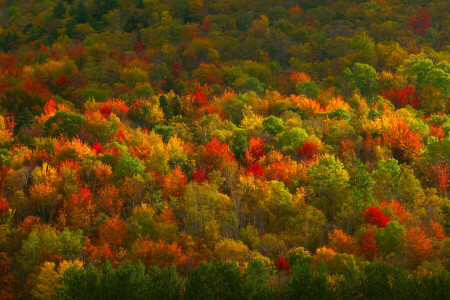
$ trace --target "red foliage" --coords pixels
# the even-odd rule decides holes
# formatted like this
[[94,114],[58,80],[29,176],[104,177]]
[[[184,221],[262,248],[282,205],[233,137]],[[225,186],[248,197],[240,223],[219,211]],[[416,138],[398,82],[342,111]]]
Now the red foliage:
[[302,145],[298,145],[297,147],[297,151],[299,156],[302,160],[309,161],[313,160],[318,156],[319,152],[319,148],[318,143],[312,140],[306,140]]
[[246,168],[246,173],[248,174],[252,174],[257,176],[261,176],[263,173],[263,169],[259,163],[257,162],[250,165],[250,166]]
[[99,140],[97,138],[92,146],[92,149],[97,153],[95,154],[99,154],[102,153],[103,145],[97,141]]
[[383,214],[378,208],[371,206],[365,210],[364,213],[365,218],[366,222],[377,226],[381,228],[385,228],[387,223],[391,221],[390,217],[386,215]]
[[63,86],[67,85],[70,81],[70,80],[66,75],[65,73],[62,73],[59,78],[56,84],[59,86]]
[[202,28],[203,32],[207,32],[209,29],[211,25],[211,23],[207,20],[206,19],[203,21]]
[[265,143],[261,138],[257,137],[251,137],[249,141],[249,145],[246,151],[244,162],[245,164],[250,165],[255,162],[256,162],[262,157],[266,155],[265,147]]
[[418,99],[416,95],[416,91],[413,86],[409,85],[407,85],[404,87],[399,89],[393,90],[395,89],[390,89],[389,91],[385,91],[382,93],[382,97],[390,101],[397,108],[402,108],[409,104],[413,106],[415,109],[418,105]]
[[290,269],[290,267],[286,260],[282,257],[280,255],[276,264],[276,268],[280,271],[289,271]]
[[373,260],[377,254],[377,246],[375,240],[373,231],[370,228],[363,237],[361,249],[364,254],[365,258],[369,260]]
[[442,127],[443,126],[428,124],[428,127],[430,131],[430,135],[437,137],[441,142],[445,137],[445,133]]
[[55,113],[56,109],[56,104],[54,100],[52,99],[51,99],[45,104],[44,109],[44,114],[46,115],[50,115],[54,113]]
[[192,98],[195,104],[199,107],[205,106],[209,104],[209,101],[203,92],[203,88],[202,88],[198,86],[196,88],[196,92],[192,94],[191,95]]
[[0,69],[6,73],[19,73],[19,69],[17,69],[17,62],[16,58],[12,55],[2,54],[0,54]]
[[222,143],[214,137],[209,143],[205,145],[202,152],[203,164],[208,172],[214,169],[222,169],[222,168],[226,162],[230,162],[234,161],[234,154],[230,151],[227,143]]
[[0,216],[8,212],[9,210],[9,203],[5,200],[0,198]]
[[58,171],[60,171],[65,167],[69,168],[70,169],[75,171],[79,171],[80,167],[79,169],[78,163],[73,161],[72,159],[67,159],[69,160],[64,160],[59,163],[58,167]]
[[354,152],[356,148],[355,142],[352,140],[350,139],[340,140],[341,147],[340,152],[343,153],[350,152]]
[[133,47],[133,51],[137,53],[140,53],[145,50],[145,46],[144,46],[143,42],[139,41],[136,41]]
[[205,170],[204,169],[200,169],[198,170],[192,174],[192,180],[201,183],[201,182],[208,181],[209,183],[209,179],[207,174]]
[[422,36],[426,36],[426,31],[431,25],[429,12],[427,8],[423,8],[423,10],[419,12],[417,19],[412,16],[410,16],[410,18],[407,24],[406,25],[408,29]]
[[185,70],[181,63],[175,62],[173,62],[172,65],[172,70],[171,70],[173,75],[174,75],[176,78],[178,74],[184,71],[185,71]]
[[108,119],[111,113],[112,112],[110,106],[109,108],[108,104],[103,104],[105,105],[101,108],[100,112],[104,118]]

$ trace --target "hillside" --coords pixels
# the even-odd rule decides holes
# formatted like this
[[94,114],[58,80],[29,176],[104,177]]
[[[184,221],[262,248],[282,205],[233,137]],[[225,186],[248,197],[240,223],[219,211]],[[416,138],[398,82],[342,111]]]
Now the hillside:
[[444,299],[450,295],[450,117],[450,1],[400,0],[388,1],[338,0],[202,0],[0,0],[0,299]]

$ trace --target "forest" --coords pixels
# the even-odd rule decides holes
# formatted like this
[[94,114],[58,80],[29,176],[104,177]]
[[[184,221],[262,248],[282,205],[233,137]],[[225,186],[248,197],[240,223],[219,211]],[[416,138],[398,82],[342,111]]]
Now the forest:
[[416,299],[448,299],[450,292],[450,19],[450,2],[446,0],[71,0],[0,0],[0,299],[206,299]]

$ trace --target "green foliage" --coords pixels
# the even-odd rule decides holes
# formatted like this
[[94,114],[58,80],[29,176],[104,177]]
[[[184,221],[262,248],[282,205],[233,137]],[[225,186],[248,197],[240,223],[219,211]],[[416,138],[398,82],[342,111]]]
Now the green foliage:
[[345,69],[345,74],[350,85],[351,89],[359,89],[361,93],[364,97],[370,97],[374,95],[378,90],[378,75],[376,71],[372,66],[365,64],[359,63],[355,63],[353,67]]
[[308,135],[306,131],[302,128],[298,127],[294,127],[285,131],[280,137],[278,141],[280,147],[295,147],[302,144],[308,137]]
[[313,82],[309,81],[304,81],[296,84],[296,91],[298,95],[304,95],[311,99],[316,99],[319,95],[319,89],[317,85]]
[[132,177],[135,175],[141,175],[144,173],[145,169],[138,157],[134,157],[128,153],[124,153],[122,157],[119,160],[115,171],[118,177]]
[[[238,266],[233,262],[227,263],[223,260],[218,263],[209,262],[209,263],[202,262],[199,267],[191,270],[186,277],[185,286],[184,299],[236,299],[242,299],[244,296],[243,281],[240,275]],[[253,289],[253,292],[258,292],[257,287],[255,291],[255,287],[250,285]]]
[[265,131],[271,135],[274,136],[282,132],[284,129],[283,121],[281,119],[274,116],[269,116],[271,117],[266,118],[262,123],[263,126]]
[[381,231],[377,237],[380,247],[380,251],[386,255],[392,253],[396,253],[402,249],[404,241],[404,234],[406,229],[396,221],[392,221],[387,224],[385,229]]
[[155,132],[162,136],[163,141],[166,142],[171,138],[174,134],[173,130],[171,126],[157,125],[155,125],[153,129]]
[[326,268],[324,264],[321,264],[315,272],[311,268],[308,262],[303,262],[298,261],[294,265],[291,270],[290,280],[286,287],[286,297],[289,299],[333,299],[332,289],[326,277]]
[[234,132],[232,141],[230,144],[230,150],[234,153],[234,157],[238,160],[242,159],[245,155],[246,150],[248,146],[248,143],[247,138],[245,135],[245,131],[241,129],[238,129]]
[[55,115],[51,117],[45,122],[44,126],[44,130],[47,135],[54,137],[58,137],[61,135],[71,138],[75,137],[79,133],[81,129],[84,125],[87,119],[83,116],[69,111],[57,111]]

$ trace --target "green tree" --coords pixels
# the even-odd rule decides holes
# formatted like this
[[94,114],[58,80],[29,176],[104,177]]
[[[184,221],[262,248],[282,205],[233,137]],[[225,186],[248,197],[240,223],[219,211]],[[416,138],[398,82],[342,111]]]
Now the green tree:
[[298,127],[294,127],[285,131],[281,136],[278,141],[280,147],[295,147],[302,144],[308,137],[308,135],[306,131],[302,128]]
[[55,6],[54,5],[53,12],[53,18],[58,19],[63,18],[66,12],[66,9],[65,4],[63,0],[59,0]]
[[289,299],[297,299],[301,300],[305,299],[332,299],[334,298],[331,287],[327,279],[326,268],[323,263],[319,266],[316,272],[313,272],[308,261],[301,262],[297,261],[291,269],[290,276],[290,280],[285,289],[286,297]]
[[315,204],[324,212],[328,219],[332,220],[340,210],[346,196],[345,192],[349,183],[349,175],[340,161],[332,155],[325,155],[319,160],[318,164],[313,165],[309,170],[308,175],[311,180],[311,185],[314,190],[316,195]]
[[349,82],[350,88],[355,89],[359,89],[362,96],[366,97],[370,97],[374,95],[378,90],[378,75],[376,71],[372,66],[365,64],[359,63],[355,63],[351,70],[350,68],[345,69],[345,73],[346,77]]
[[317,85],[313,82],[309,81],[304,81],[296,84],[296,91],[298,95],[304,95],[310,99],[316,99],[319,95],[319,89]]
[[139,158],[133,156],[128,153],[124,153],[122,157],[120,158],[116,167],[115,172],[119,177],[132,177],[135,175],[141,175],[144,173],[145,169],[144,165],[142,165],[141,160],[140,162]]
[[263,126],[265,131],[271,135],[274,136],[282,132],[284,129],[283,121],[281,119],[274,116],[269,116],[271,117],[266,118],[262,123]]
[[73,113],[69,111],[58,111],[44,123],[44,132],[48,135],[54,137],[58,137],[62,134],[67,137],[72,138],[78,134],[84,125],[86,121],[85,117],[79,114]]
[[243,283],[238,266],[235,262],[226,263],[223,259],[222,261],[215,263],[211,261],[208,263],[203,262],[196,268],[191,269],[186,278],[185,285],[184,299],[196,299],[200,300],[215,299],[241,299],[245,297],[243,293]]

